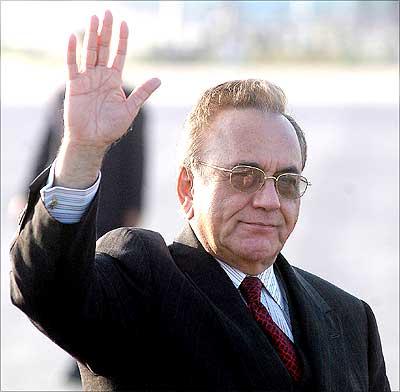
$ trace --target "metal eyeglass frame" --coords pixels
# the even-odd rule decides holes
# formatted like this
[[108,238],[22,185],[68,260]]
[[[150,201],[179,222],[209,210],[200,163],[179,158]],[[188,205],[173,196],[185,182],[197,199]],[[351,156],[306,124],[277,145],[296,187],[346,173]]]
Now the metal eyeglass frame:
[[[223,171],[230,174],[229,178],[231,186],[236,190],[240,192],[247,193],[251,194],[256,192],[262,188],[268,179],[274,179],[274,183],[276,192],[281,196],[292,200],[297,199],[302,197],[306,191],[308,187],[312,185],[307,179],[307,178],[299,174],[293,173],[280,173],[277,177],[273,176],[267,176],[265,172],[261,169],[257,167],[246,165],[237,165],[230,169],[224,168],[196,159],[195,161],[200,164],[208,167]],[[233,170],[238,167],[243,168],[247,168],[259,171],[263,174],[264,180],[257,189],[251,192],[246,192],[245,190],[241,190],[235,187],[232,183],[232,178]],[[292,198],[288,198],[287,196],[281,195],[277,186],[277,182],[280,177],[285,175],[299,177],[305,182],[306,186],[304,190],[298,197]]]

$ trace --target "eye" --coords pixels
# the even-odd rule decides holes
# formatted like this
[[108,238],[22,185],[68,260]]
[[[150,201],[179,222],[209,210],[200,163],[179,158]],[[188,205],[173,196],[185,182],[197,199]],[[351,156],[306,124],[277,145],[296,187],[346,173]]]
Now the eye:
[[292,188],[296,188],[298,185],[298,177],[294,175],[282,175],[279,179],[280,184],[285,187]]
[[293,174],[284,174],[279,177],[277,184],[279,193],[283,196],[290,198],[297,198],[301,196],[305,189],[303,190],[305,184],[303,182],[301,176]]
[[231,183],[233,187],[241,191],[251,192],[259,188],[260,184],[263,179],[263,175],[261,171],[254,168],[244,167],[238,166],[232,169],[231,179]]

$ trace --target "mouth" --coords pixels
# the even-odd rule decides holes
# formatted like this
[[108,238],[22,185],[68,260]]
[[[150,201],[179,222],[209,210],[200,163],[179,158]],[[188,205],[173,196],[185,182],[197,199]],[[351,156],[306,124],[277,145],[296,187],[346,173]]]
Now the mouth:
[[242,221],[239,223],[241,223],[251,228],[263,230],[273,230],[277,228],[277,226],[276,224],[261,222],[256,221],[252,222]]

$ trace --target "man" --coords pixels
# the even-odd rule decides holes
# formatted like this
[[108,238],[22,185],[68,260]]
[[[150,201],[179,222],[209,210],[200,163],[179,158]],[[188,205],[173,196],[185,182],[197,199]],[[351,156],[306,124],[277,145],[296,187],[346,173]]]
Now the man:
[[[111,67],[107,67],[112,15],[107,11],[98,37],[98,19],[92,16],[83,69],[78,71],[75,58],[75,38],[71,37],[68,50],[69,81],[65,106],[65,134],[57,161],[32,184],[27,209],[21,219],[19,235],[12,246],[13,270],[11,276],[12,300],[40,329],[79,361],[84,390],[234,390],[298,391],[389,391],[381,345],[374,316],[368,305],[318,277],[289,265],[280,252],[297,221],[301,197],[310,183],[301,175],[306,159],[306,145],[302,131],[293,119],[285,114],[285,99],[281,90],[268,82],[253,80],[228,82],[206,91],[190,115],[177,187],[178,197],[189,223],[174,243],[167,247],[159,233],[126,227],[108,233],[95,244],[96,191],[101,180],[99,175],[102,158],[109,144],[120,137],[143,103],[159,85],[158,79],[151,79],[139,87],[126,99],[119,93],[128,34],[126,23],[121,24],[118,52]],[[82,215],[70,221],[68,208],[56,211],[54,206],[70,194]]]

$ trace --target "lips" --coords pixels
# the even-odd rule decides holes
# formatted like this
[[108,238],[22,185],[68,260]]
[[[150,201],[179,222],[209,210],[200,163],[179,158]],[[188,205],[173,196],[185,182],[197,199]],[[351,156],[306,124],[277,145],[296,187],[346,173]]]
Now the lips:
[[261,222],[256,221],[252,222],[246,221],[241,221],[241,223],[255,228],[266,229],[273,229],[277,227],[278,226],[277,224]]
[[240,221],[243,223],[251,225],[265,226],[268,227],[277,227],[278,225],[273,223],[269,223],[257,221]]

